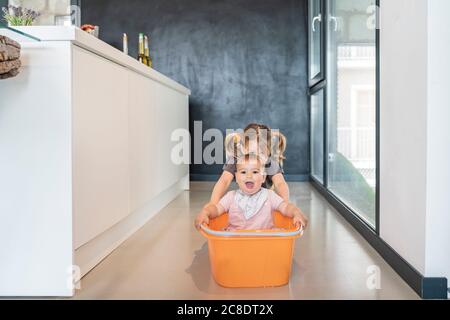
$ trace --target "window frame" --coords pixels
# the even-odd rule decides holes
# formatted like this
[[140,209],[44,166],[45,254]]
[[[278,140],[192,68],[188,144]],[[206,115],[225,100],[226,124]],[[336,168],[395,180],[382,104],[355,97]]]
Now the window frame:
[[[329,177],[328,172],[329,153],[328,120],[329,106],[328,93],[328,86],[332,83],[327,83],[328,53],[328,26],[329,22],[328,11],[328,0],[316,0],[321,2],[322,25],[321,54],[321,70],[320,77],[311,78],[311,59],[308,54],[308,71],[310,103],[310,112],[311,110],[311,96],[321,90],[324,90],[324,156],[323,183],[318,180],[310,172],[310,180],[315,188],[355,227],[363,233],[367,232],[376,234],[378,237],[380,234],[380,39],[379,10],[381,0],[375,0],[376,10],[376,27],[375,36],[376,66],[375,70],[376,76],[376,88],[375,93],[376,105],[375,144],[376,152],[375,159],[376,163],[375,174],[376,183],[375,192],[375,225],[373,226],[369,223],[360,215],[351,208],[331,191],[328,186]],[[308,53],[310,52],[311,41],[310,36],[310,25],[309,6],[308,9]],[[312,169],[312,153],[310,159]],[[312,152],[312,144],[309,151]]]
[[[308,77],[309,87],[311,88],[325,80],[326,76],[325,49],[326,51],[326,38],[325,36],[326,32],[325,28],[327,19],[325,10],[326,6],[326,0],[308,0],[308,19],[307,17],[308,25]],[[312,43],[310,28],[311,28],[310,3],[313,1],[318,1],[320,5],[320,9],[322,18],[321,22],[320,39],[320,72],[312,78],[312,58],[310,54],[311,53]]]
[[[327,114],[326,110],[327,104],[326,105],[327,98],[327,94],[326,85],[324,81],[310,89],[309,93],[310,113],[310,121],[311,125],[310,132],[310,151],[312,151],[312,143],[313,139],[312,134],[312,114],[311,109],[312,105],[311,102],[314,95],[322,91],[323,93],[323,102],[322,100],[323,106],[323,134],[327,133],[326,124],[326,118]],[[325,164],[326,155],[326,148],[327,150],[325,143],[326,139],[324,135],[323,148],[323,162],[322,166],[323,166],[322,170],[323,182],[313,175],[312,169],[313,165],[313,154],[314,153],[310,152],[310,164],[311,171],[310,178],[321,184],[325,184],[327,180],[327,168]]]

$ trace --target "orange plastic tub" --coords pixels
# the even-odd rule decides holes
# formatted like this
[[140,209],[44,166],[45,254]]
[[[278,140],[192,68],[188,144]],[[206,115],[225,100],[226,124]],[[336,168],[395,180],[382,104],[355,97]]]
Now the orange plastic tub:
[[208,244],[210,263],[213,276],[216,282],[223,287],[236,288],[275,287],[289,284],[295,240],[302,235],[303,229],[295,229],[291,219],[285,217],[275,211],[274,216],[274,227],[285,230],[277,231],[249,231],[227,232],[222,231],[228,226],[228,215],[224,214],[218,218],[210,221],[209,226],[202,225],[201,232],[208,240]]

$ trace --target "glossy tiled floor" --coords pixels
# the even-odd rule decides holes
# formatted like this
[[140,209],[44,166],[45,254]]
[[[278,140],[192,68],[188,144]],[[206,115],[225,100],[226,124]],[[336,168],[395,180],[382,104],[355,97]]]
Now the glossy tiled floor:
[[[77,292],[75,299],[419,299],[408,286],[344,219],[307,183],[290,184],[292,201],[299,205],[310,218],[310,227],[302,238],[297,241],[290,285],[279,288],[253,289],[228,289],[218,286],[211,277],[206,242],[192,226],[193,219],[200,208],[209,199],[212,183],[193,183],[191,191],[182,194],[81,280],[81,290]],[[381,290],[369,290],[366,284],[369,275],[367,271],[370,266],[378,266],[381,271]]]

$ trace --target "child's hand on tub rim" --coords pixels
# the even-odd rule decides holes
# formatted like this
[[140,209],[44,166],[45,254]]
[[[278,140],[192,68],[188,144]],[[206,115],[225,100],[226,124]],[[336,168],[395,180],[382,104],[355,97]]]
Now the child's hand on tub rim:
[[210,219],[209,218],[208,213],[203,210],[197,215],[197,216],[195,220],[195,228],[198,230],[200,230],[202,224],[210,225],[209,224]]
[[283,215],[293,219],[293,222],[296,228],[300,228],[302,225],[304,230],[305,229],[306,229],[308,225],[308,219],[302,212],[298,207],[291,203],[287,202],[283,202],[279,207],[278,209]]
[[210,219],[212,219],[216,218],[222,214],[223,214],[225,210],[224,210],[220,204],[219,205],[211,204],[213,203],[208,203],[197,216],[195,220],[195,227],[199,230],[200,230],[202,225],[204,224],[209,225]]
[[305,216],[300,213],[298,213],[294,215],[293,219],[293,223],[297,229],[298,228],[302,227],[305,229],[307,228],[308,224],[308,220]]

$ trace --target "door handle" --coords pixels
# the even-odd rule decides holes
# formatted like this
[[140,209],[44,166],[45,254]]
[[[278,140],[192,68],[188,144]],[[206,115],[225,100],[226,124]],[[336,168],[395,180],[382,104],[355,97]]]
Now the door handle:
[[329,19],[329,21],[334,23],[334,31],[337,32],[338,30],[338,17],[332,16],[330,16]]
[[320,15],[314,17],[312,21],[312,28],[313,32],[316,32],[315,23],[317,22],[321,23],[322,21],[322,14],[318,14]]

